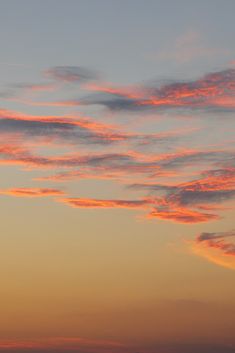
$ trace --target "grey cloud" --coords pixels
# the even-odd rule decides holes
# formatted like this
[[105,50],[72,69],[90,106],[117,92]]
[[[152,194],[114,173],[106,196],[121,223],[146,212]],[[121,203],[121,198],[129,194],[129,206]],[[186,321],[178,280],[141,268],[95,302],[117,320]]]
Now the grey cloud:
[[204,241],[218,239],[222,239],[230,237],[235,237],[235,230],[230,230],[232,231],[220,232],[204,232],[199,235],[197,239],[199,240],[197,241]]
[[20,134],[25,137],[29,138],[43,138],[60,139],[64,142],[76,144],[110,144],[125,141],[138,146],[160,144],[176,141],[183,134],[172,132],[173,131],[157,134],[147,134],[129,133],[121,132],[108,126],[100,124],[96,130],[96,124],[90,119],[84,119],[78,118],[74,120],[60,117],[48,118],[35,117],[19,116],[7,112],[3,110],[0,113],[0,134]]
[[65,82],[72,83],[84,82],[98,79],[98,74],[95,72],[91,70],[78,66],[57,66],[49,69],[45,72],[47,76],[53,79]]
[[235,256],[235,242],[226,242],[227,238],[235,237],[235,230],[230,230],[232,231],[222,232],[202,233],[196,238],[196,242],[205,244],[208,247],[213,249],[217,249],[223,252],[223,254],[230,256]]
[[195,110],[221,112],[229,112],[234,111],[235,105],[228,104],[219,100],[222,97],[234,98],[235,94],[235,69],[228,69],[221,71],[207,74],[201,78],[193,81],[181,81],[164,84],[159,87],[157,86],[148,86],[146,85],[139,88],[141,94],[137,97],[126,94],[125,89],[117,93],[110,92],[100,92],[91,95],[80,100],[73,100],[74,105],[78,104],[91,105],[102,105],[113,111],[133,111],[133,112],[149,110],[157,110],[159,111],[168,109]]

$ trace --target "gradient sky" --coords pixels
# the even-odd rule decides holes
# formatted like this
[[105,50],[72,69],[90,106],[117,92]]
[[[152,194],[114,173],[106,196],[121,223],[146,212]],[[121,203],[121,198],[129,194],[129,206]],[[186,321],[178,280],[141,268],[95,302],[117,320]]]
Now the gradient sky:
[[79,353],[235,353],[235,226],[234,222],[235,178],[234,128],[235,104],[235,2],[231,0],[178,1],[100,0],[0,0],[0,100],[0,202],[1,212],[0,233],[1,245],[0,266],[1,276],[0,297],[0,352],[31,353],[73,352]]

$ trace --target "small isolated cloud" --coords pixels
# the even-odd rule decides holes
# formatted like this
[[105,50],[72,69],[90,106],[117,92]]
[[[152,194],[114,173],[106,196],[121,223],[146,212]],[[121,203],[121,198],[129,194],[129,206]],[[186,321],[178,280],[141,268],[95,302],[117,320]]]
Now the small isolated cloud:
[[4,190],[0,190],[0,194],[5,195],[20,197],[37,197],[56,196],[60,196],[64,194],[64,192],[60,190],[52,188],[12,188],[10,189]]
[[46,76],[55,80],[60,81],[67,83],[83,83],[89,81],[97,80],[99,75],[95,72],[91,70],[78,66],[57,66],[49,69],[45,71]]

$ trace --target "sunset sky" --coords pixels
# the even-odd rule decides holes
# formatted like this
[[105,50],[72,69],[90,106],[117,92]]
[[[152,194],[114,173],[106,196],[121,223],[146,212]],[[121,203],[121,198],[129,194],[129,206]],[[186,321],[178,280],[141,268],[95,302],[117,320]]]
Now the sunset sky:
[[235,0],[0,0],[0,173],[0,204],[1,210],[0,241],[0,352],[16,353],[235,353],[235,134]]

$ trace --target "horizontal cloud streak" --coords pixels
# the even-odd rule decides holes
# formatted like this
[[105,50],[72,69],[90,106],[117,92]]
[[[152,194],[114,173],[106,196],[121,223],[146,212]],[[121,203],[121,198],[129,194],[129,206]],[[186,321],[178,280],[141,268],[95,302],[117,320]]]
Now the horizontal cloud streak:
[[163,219],[167,219],[187,223],[201,222],[218,219],[218,215],[205,213],[199,211],[200,209],[205,210],[216,210],[215,206],[230,200],[235,199],[235,168],[229,168],[219,172],[217,171],[207,173],[207,175],[199,179],[176,185],[152,184],[137,184],[130,186],[133,188],[148,190],[158,195],[158,200],[159,206],[151,214],[151,216]]
[[59,196],[64,194],[64,192],[60,190],[51,188],[12,188],[10,189],[4,190],[0,190],[0,194],[5,195],[21,197],[36,197],[55,196]]
[[45,71],[45,74],[49,77],[56,80],[69,83],[74,83],[85,82],[95,80],[97,80],[98,76],[98,74],[91,70],[78,66],[57,66],[49,69]]
[[158,218],[160,219],[174,221],[180,223],[184,223],[188,224],[195,223],[206,222],[219,219],[217,215],[199,212],[194,210],[191,210],[187,208],[180,207],[176,207],[174,208],[170,206],[171,207],[161,207],[157,208],[153,211],[150,213],[149,218]]
[[65,144],[83,144],[87,145],[92,144],[101,144],[99,145],[111,144],[121,142],[139,145],[147,145],[161,143],[169,143],[169,141],[173,141],[182,136],[193,131],[194,130],[188,131],[169,131],[150,134],[132,133],[122,132],[117,130],[116,127],[96,121],[86,117],[67,117],[45,116],[36,116],[24,114],[7,110],[0,109],[0,134],[5,135],[13,135],[15,139],[33,139],[37,138],[43,141],[62,142]]
[[101,105],[115,111],[126,111],[141,112],[152,109],[162,110],[173,109],[179,109],[213,111],[230,111],[235,109],[235,69],[232,68],[221,71],[210,73],[196,80],[188,81],[179,81],[167,83],[160,86],[141,86],[134,88],[123,88],[115,89],[115,87],[96,87],[97,93],[82,99],[68,101],[67,104],[74,105]]
[[115,132],[111,126],[100,123],[98,123],[87,118],[74,118],[52,117],[34,116],[23,114],[21,114],[5,110],[0,110],[0,134],[19,134],[30,139],[35,138],[57,140],[67,143],[80,144],[78,143],[89,144],[107,144],[118,141],[123,141],[128,140],[129,135],[124,133]]
[[61,200],[62,202],[76,208],[118,208],[137,209],[143,209],[149,206],[152,202],[151,200],[108,200],[81,198],[65,198]]

